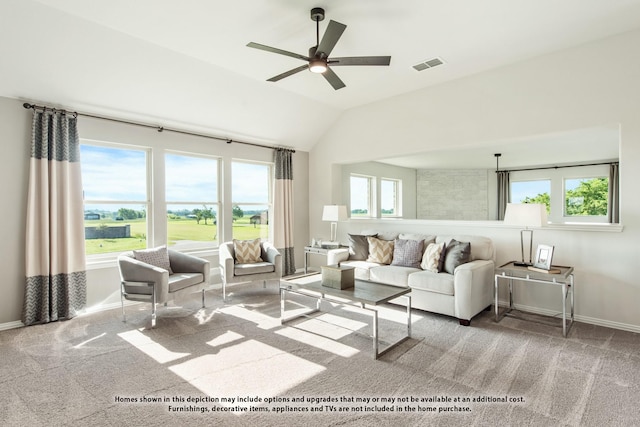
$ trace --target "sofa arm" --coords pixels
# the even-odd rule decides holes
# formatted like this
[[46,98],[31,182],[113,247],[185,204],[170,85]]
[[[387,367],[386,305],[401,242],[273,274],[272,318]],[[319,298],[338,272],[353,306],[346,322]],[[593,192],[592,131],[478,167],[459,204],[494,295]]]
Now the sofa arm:
[[493,260],[476,260],[471,262],[460,265],[454,271],[454,278],[455,316],[459,319],[469,320],[492,303],[493,297],[493,287],[495,270],[495,266]]
[[327,252],[327,265],[339,265],[343,261],[348,260],[349,256],[349,249],[345,248],[338,249],[332,249]]

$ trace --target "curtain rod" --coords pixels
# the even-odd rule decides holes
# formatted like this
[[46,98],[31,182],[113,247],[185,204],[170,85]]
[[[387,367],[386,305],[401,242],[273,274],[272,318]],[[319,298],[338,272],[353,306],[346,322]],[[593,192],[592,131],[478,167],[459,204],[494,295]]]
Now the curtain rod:
[[529,171],[538,170],[557,169],[561,168],[582,167],[590,166],[607,165],[618,164],[619,162],[612,161],[614,162],[591,163],[589,164],[578,164],[574,165],[554,166],[543,167],[531,168],[527,168],[507,170],[500,170],[496,169],[495,173],[504,172],[508,172]]
[[126,124],[155,129],[159,132],[167,131],[180,134],[224,141],[228,144],[234,143],[275,150],[277,149],[289,151],[295,153],[294,149],[283,147],[271,146],[248,142],[235,140],[216,136],[193,132],[178,129],[168,128],[161,126],[107,117],[103,116],[60,109],[28,103],[24,102],[23,107],[26,109],[39,109],[43,111],[50,110],[56,112],[61,112],[64,114],[72,114],[76,117],[80,116],[92,118]]

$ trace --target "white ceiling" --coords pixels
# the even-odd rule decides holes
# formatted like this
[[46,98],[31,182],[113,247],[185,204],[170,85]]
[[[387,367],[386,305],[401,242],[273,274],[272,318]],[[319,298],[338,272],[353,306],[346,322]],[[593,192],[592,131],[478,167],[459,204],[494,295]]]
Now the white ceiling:
[[[0,0],[0,96],[43,102],[81,111],[178,127],[243,140],[309,150],[344,110],[620,33],[640,27],[640,0],[453,0],[410,0],[396,1],[370,0],[254,0],[232,1],[188,0],[112,0],[103,2],[80,0]],[[330,18],[348,26],[331,56],[392,55],[390,67],[340,67],[335,70],[347,86],[335,92],[321,76],[304,71],[273,84],[264,80],[303,64],[300,60],[245,47],[251,41],[306,55],[309,47],[315,44],[315,25],[308,15],[311,7],[325,7],[327,16],[320,29],[321,36]],[[419,73],[411,65],[437,56],[446,64]]]

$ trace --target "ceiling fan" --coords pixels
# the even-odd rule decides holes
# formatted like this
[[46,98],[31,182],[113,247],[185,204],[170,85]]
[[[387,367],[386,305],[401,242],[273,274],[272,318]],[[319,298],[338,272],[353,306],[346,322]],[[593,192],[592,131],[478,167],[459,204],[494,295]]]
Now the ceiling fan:
[[311,72],[322,74],[332,87],[336,90],[343,88],[345,84],[333,71],[330,67],[339,66],[353,66],[357,65],[378,66],[389,66],[391,57],[387,56],[345,57],[338,57],[330,58],[329,55],[346,29],[346,25],[330,20],[321,42],[319,36],[319,22],[324,20],[325,14],[324,9],[318,7],[312,9],[310,13],[312,20],[316,22],[316,45],[310,48],[307,56],[252,42],[247,44],[248,47],[254,48],[299,59],[307,62],[307,64],[300,66],[268,79],[267,81],[275,82],[309,68]]

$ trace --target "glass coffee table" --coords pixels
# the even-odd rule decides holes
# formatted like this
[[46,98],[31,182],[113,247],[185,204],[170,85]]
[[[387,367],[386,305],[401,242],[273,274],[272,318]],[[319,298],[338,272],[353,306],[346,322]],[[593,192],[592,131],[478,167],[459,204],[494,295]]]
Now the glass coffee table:
[[[281,324],[320,311],[321,301],[326,300],[334,303],[355,306],[372,314],[373,320],[373,358],[377,359],[388,351],[410,338],[411,334],[411,289],[360,280],[355,280],[355,287],[346,289],[337,289],[321,285],[321,274],[313,274],[289,280],[282,280],[280,284],[281,310]],[[384,350],[379,350],[378,312],[375,307],[399,297],[403,297],[407,299],[406,320],[406,335],[396,342],[389,344]],[[316,299],[316,307],[289,317],[285,317],[285,304],[288,292],[302,295]]]

